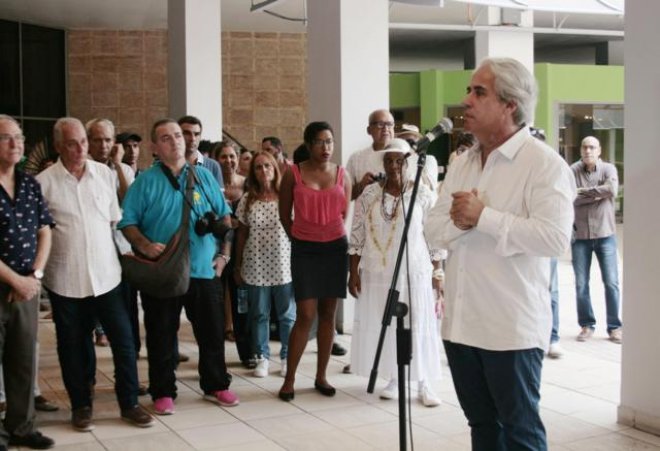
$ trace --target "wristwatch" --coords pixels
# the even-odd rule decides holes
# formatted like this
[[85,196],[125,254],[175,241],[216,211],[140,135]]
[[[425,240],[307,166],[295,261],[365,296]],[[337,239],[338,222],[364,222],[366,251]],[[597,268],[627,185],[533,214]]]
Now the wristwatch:
[[35,269],[32,274],[33,277],[38,280],[42,280],[44,276],[44,274],[42,270],[40,269]]
[[230,261],[231,257],[224,254],[220,253],[219,255],[218,253],[218,257],[220,257],[224,259],[227,265]]

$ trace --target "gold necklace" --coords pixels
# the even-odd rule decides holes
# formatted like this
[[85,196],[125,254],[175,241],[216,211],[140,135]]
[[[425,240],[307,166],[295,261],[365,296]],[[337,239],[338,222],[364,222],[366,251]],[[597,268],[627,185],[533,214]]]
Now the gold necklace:
[[[381,257],[381,263],[384,269],[387,263],[387,259],[386,258],[393,242],[396,228],[396,221],[386,221],[391,223],[388,236],[386,241],[384,247],[378,239],[373,221],[373,212],[376,202],[374,202],[369,209],[368,218],[369,231],[371,239],[376,249],[379,253]],[[396,218],[396,210],[397,204],[394,211],[394,218]]]

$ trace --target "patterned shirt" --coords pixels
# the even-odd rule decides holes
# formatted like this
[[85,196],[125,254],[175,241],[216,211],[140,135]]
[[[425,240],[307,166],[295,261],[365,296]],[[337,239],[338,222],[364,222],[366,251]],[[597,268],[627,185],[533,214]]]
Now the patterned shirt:
[[37,233],[40,228],[46,225],[53,226],[54,222],[49,212],[41,191],[41,187],[33,177],[23,172],[16,170],[15,175],[15,196],[12,200],[4,188],[0,186],[0,259],[13,270],[23,276],[31,273],[37,250]]
[[249,234],[244,246],[242,263],[241,274],[246,283],[256,286],[274,286],[286,284],[292,281],[290,264],[291,246],[290,241],[284,230],[279,219],[278,202],[269,202],[256,200],[247,211],[247,194],[241,198],[236,214],[240,222],[249,228]]

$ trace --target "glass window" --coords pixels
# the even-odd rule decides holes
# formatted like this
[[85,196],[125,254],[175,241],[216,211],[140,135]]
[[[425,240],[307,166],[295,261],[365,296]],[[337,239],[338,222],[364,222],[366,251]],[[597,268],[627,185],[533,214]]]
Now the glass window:
[[21,89],[20,84],[19,49],[19,27],[17,23],[3,20],[0,20],[0,112],[14,116],[20,115],[20,93]]

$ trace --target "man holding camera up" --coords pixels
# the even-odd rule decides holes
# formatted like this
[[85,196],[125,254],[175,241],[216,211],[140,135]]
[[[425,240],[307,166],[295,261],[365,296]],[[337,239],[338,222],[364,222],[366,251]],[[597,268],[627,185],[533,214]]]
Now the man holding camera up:
[[[225,363],[223,305],[216,279],[222,272],[229,259],[229,250],[222,237],[226,224],[228,227],[230,209],[223,198],[220,187],[209,171],[197,165],[195,169],[195,183],[190,209],[189,247],[190,253],[190,287],[184,295],[168,298],[156,298],[143,292],[142,299],[149,368],[150,393],[154,402],[154,412],[161,415],[173,414],[176,389],[174,346],[181,309],[184,305],[199,348],[199,364],[200,384],[206,399],[227,407],[239,404],[238,397],[228,388],[230,382]],[[154,124],[151,131],[152,149],[160,161],[140,176],[130,188],[123,203],[124,217],[118,225],[136,252],[150,259],[157,259],[162,253],[167,243],[180,227],[188,172],[194,168],[185,160],[185,142],[181,127],[172,119],[161,119]]]
[[377,151],[383,150],[394,136],[394,127],[395,123],[392,115],[388,110],[383,109],[373,111],[369,116],[369,124],[367,128],[367,132],[371,137],[373,141],[372,145],[355,153],[350,156],[346,166],[346,170],[350,176],[352,185],[352,191],[351,200],[355,200],[368,185],[378,180],[382,169],[382,158]]

